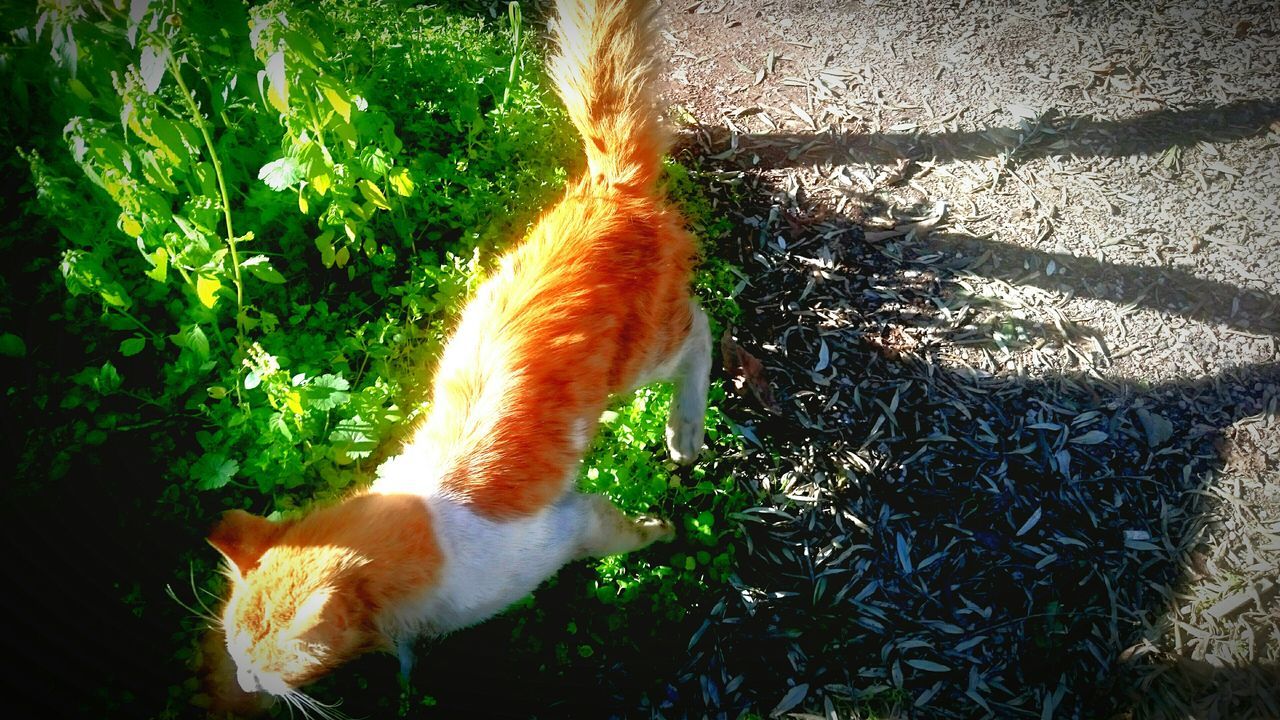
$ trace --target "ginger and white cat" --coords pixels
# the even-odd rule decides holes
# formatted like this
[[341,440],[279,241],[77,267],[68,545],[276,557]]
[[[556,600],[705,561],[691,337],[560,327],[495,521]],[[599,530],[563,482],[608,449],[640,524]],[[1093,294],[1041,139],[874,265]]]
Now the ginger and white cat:
[[336,505],[315,510],[297,520],[275,522],[241,511],[227,512],[208,540],[226,558],[232,591],[205,647],[214,707],[249,711],[279,698],[305,711],[315,703],[297,689],[358,655],[375,650],[397,652],[407,674],[414,639],[461,629],[499,613],[574,559],[628,552],[672,536],[671,526],[659,519],[626,517],[604,497],[575,491],[579,463],[610,396],[662,378],[677,384],[666,431],[669,454],[679,463],[693,462],[701,447],[711,351],[708,321],[689,291],[696,244],[657,190],[661,156],[667,147],[652,95],[656,72],[651,52],[655,17],[648,0],[558,0],[552,77],[584,144],[588,167],[557,204],[542,215],[528,237],[509,251],[466,306],[436,368],[430,412],[399,454],[383,463],[372,486]]

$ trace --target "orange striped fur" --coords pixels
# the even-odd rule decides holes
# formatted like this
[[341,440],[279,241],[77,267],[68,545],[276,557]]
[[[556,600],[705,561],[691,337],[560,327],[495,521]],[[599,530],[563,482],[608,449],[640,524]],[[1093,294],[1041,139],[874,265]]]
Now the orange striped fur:
[[555,31],[559,52],[550,65],[559,92],[584,142],[588,169],[539,220],[527,238],[507,253],[465,308],[435,371],[430,411],[399,454],[382,465],[372,486],[346,501],[283,524],[239,512],[228,513],[208,540],[226,557],[232,588],[218,632],[227,652],[205,647],[215,706],[252,710],[270,695],[303,707],[298,687],[369,650],[398,651],[406,673],[414,637],[444,633],[483,620],[526,594],[570,560],[632,550],[671,536],[671,526],[653,518],[626,518],[604,498],[575,492],[576,470],[600,415],[611,396],[655,379],[675,379],[677,390],[668,429],[669,452],[680,462],[692,462],[701,444],[710,343],[705,317],[688,292],[696,245],[655,189],[666,141],[654,107],[653,12],[646,0],[558,0]]
[[411,444],[432,450],[442,489],[492,516],[522,515],[547,504],[565,491],[586,445],[582,427],[594,425],[612,393],[629,390],[649,371],[677,349],[691,326],[687,286],[693,247],[674,215],[627,191],[582,183],[541,220],[527,241],[510,254],[466,309],[437,371],[432,411]]

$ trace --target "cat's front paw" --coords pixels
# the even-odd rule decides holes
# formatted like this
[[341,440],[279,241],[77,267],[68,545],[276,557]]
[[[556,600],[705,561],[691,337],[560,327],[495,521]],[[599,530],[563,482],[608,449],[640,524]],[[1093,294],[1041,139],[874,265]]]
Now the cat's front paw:
[[397,655],[399,662],[399,676],[403,681],[408,682],[410,678],[412,669],[415,663],[415,659],[414,648],[412,640],[402,638],[396,644]]
[[634,524],[637,530],[649,543],[656,542],[669,542],[675,538],[675,527],[666,520],[653,516],[645,516],[636,517]]
[[704,429],[701,423],[675,418],[666,427],[666,443],[669,455],[673,461],[680,465],[692,465],[697,459],[702,446]]

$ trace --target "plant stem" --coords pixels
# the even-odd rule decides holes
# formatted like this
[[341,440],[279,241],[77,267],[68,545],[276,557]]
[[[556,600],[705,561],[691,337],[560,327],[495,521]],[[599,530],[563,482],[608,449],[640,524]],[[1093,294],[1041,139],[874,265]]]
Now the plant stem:
[[142,331],[154,339],[160,339],[160,335],[148,327],[125,309],[115,306],[107,305],[105,306],[119,313],[132,322]]
[[[229,197],[221,163],[207,125],[196,104],[194,96],[185,83],[177,63],[170,53],[169,68],[194,121],[201,134],[215,171],[223,212],[227,235],[226,239],[230,253],[232,265],[237,304],[235,318],[237,349],[243,349],[247,343],[243,328],[244,310],[243,284],[236,237],[234,233]],[[240,388],[240,379],[241,368],[237,367],[235,371],[236,375],[235,390],[237,405],[247,410]],[[215,336],[221,345],[222,339],[218,323],[214,322],[213,327]]]
[[321,147],[327,148],[322,124],[319,119],[319,113],[311,96],[310,92],[304,94],[307,106],[312,122],[312,129],[315,131],[317,139]]
[[521,41],[522,19],[521,10],[518,2],[508,2],[507,6],[510,25],[513,36],[513,55],[509,69],[508,81],[503,91],[503,96],[501,106],[505,113],[510,95],[510,90],[516,80],[518,70],[522,64],[521,51]]
[[243,345],[243,284],[237,246],[237,240],[234,232],[229,197],[221,164],[208,128],[191,92],[184,81],[177,63],[171,58],[169,62],[171,73],[179,87],[182,95],[195,124],[200,131],[211,160],[217,180],[227,234],[226,240],[230,251],[236,295],[237,309],[235,320],[238,344]]

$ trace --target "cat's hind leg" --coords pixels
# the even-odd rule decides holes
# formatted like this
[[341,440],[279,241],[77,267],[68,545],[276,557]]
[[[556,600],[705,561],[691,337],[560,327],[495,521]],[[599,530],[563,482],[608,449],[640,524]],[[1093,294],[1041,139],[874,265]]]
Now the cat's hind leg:
[[712,345],[708,318],[696,300],[690,299],[691,327],[675,358],[673,375],[669,379],[674,381],[675,388],[666,428],[666,443],[670,457],[677,463],[683,465],[693,464],[703,445],[705,416],[712,358]]
[[606,496],[595,494],[575,496],[583,525],[579,537],[579,557],[600,557],[636,551],[658,541],[670,541],[674,536],[674,529],[668,522],[652,516],[629,517],[620,510]]

